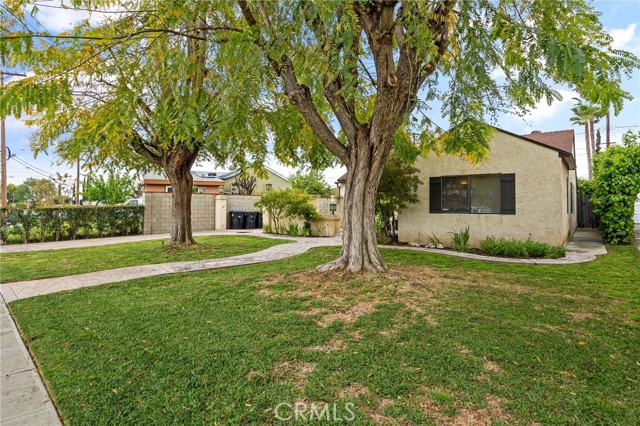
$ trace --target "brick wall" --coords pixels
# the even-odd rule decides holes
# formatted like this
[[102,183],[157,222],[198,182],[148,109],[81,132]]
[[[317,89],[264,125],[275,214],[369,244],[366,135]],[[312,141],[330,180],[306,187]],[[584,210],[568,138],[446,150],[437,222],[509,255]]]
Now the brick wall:
[[[172,195],[171,193],[160,193],[146,192],[145,198],[144,234],[152,234],[167,233],[172,229],[170,223]],[[215,229],[215,194],[192,194],[192,231],[202,231]]]

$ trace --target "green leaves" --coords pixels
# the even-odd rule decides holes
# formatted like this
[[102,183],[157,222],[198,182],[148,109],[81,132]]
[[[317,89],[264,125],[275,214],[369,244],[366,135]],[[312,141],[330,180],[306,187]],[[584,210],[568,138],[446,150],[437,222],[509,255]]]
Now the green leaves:
[[604,242],[611,244],[632,244],[635,238],[633,217],[634,209],[634,204],[640,191],[640,145],[638,141],[640,137],[640,132],[635,133],[629,130],[623,137],[626,146],[613,146],[594,157],[594,179],[591,185],[593,207],[600,219]]

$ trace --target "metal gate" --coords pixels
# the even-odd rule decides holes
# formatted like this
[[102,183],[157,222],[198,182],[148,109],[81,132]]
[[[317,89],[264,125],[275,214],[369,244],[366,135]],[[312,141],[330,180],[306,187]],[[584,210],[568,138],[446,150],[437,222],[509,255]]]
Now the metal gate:
[[598,228],[600,223],[599,222],[599,218],[595,214],[593,210],[593,206],[591,202],[591,195],[587,194],[578,194],[577,199],[577,219],[579,228]]

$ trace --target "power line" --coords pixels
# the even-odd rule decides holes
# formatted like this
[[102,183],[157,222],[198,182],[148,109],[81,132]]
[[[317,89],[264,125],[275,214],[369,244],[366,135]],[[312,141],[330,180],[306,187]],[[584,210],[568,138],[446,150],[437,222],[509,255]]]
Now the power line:
[[29,163],[16,155],[12,158],[18,161],[23,165],[29,168],[42,174],[44,174],[48,176],[54,174],[55,172],[48,171],[36,166]]

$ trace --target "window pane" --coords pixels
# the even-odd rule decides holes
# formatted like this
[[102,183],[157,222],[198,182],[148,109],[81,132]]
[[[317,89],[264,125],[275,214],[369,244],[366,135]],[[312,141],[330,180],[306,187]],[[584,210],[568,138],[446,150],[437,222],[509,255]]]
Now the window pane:
[[501,205],[501,181],[499,175],[489,175],[485,176],[471,176],[471,213],[500,213]]
[[442,211],[452,213],[469,213],[468,176],[461,177],[442,177]]

